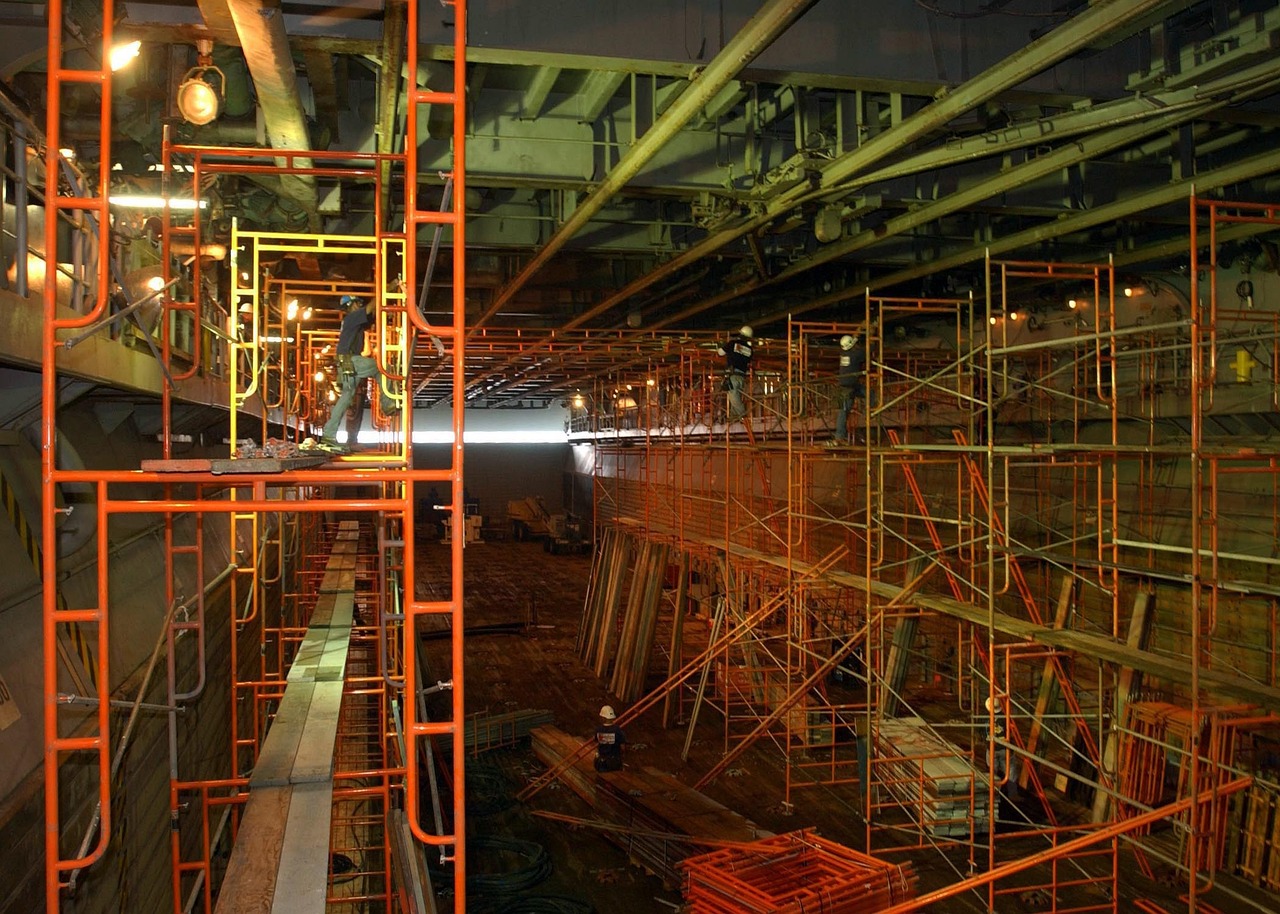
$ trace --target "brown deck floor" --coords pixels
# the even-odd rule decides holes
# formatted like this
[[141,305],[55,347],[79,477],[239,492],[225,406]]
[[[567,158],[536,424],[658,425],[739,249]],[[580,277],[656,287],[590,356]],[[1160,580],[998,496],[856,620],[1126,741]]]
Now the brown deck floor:
[[[550,555],[536,541],[471,544],[466,551],[465,611],[467,627],[513,622],[527,624],[522,634],[477,634],[466,641],[466,703],[469,714],[499,714],[526,709],[548,709],[554,713],[556,727],[585,738],[592,733],[601,704],[616,703],[601,680],[576,657],[575,640],[591,563],[587,556]],[[554,874],[527,894],[557,894],[590,902],[598,912],[670,911],[681,902],[678,891],[665,890],[660,881],[629,865],[625,855],[589,828],[573,828],[531,815],[536,809],[589,817],[590,809],[567,789],[553,784],[524,805],[514,801],[514,794],[545,769],[526,745],[480,754],[474,767],[497,773],[513,802],[500,812],[469,818],[470,834],[520,838],[544,844],[553,859]],[[774,833],[815,826],[824,837],[861,849],[866,841],[853,788],[814,788],[793,792],[794,807],[785,808],[783,762],[774,743],[764,742],[744,754],[730,771],[702,790],[705,794]],[[719,760],[722,745],[719,719],[713,714],[702,715],[688,763],[680,760],[685,728],[662,729],[660,709],[627,726],[627,764],[665,770],[690,785]],[[449,547],[428,541],[418,548],[419,596],[444,597]],[[934,853],[917,859],[922,891],[955,882],[968,872],[968,853],[955,849],[951,863]],[[985,902],[970,893],[930,907],[930,911],[985,912]],[[1121,896],[1169,898],[1168,889],[1146,881],[1122,887]],[[431,647],[432,678],[446,674],[447,652],[442,640]],[[1024,905],[1015,894],[996,907],[1000,911],[1044,910]],[[490,863],[473,855],[472,870],[485,868]],[[468,910],[485,911],[484,900],[477,898]]]

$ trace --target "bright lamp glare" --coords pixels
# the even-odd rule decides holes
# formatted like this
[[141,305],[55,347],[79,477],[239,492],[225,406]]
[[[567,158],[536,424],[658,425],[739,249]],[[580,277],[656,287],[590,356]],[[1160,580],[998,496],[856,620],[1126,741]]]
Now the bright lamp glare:
[[1067,304],[1069,309],[1073,310],[1079,308],[1079,303],[1077,299],[1072,298],[1068,300]]
[[[166,197],[157,195],[120,194],[109,197],[111,206],[123,208],[152,209],[163,209],[166,204]],[[171,210],[193,210],[198,208],[202,210],[207,207],[207,201],[179,198],[168,198],[167,203]]]
[[198,126],[209,124],[219,116],[221,100],[215,88],[207,82],[204,74],[194,73],[178,87],[176,101],[178,111],[186,121]]
[[326,376],[323,370],[316,371],[314,376],[314,380],[318,382],[323,382]]
[[293,320],[297,318],[299,308],[298,301],[295,299],[288,302],[286,308],[286,320]]
[[164,288],[165,284],[164,280],[162,276],[154,276],[147,280],[146,285],[147,289],[153,292],[157,292]]
[[112,46],[108,56],[109,67],[113,71],[118,71],[127,65],[140,54],[140,41],[137,40]]

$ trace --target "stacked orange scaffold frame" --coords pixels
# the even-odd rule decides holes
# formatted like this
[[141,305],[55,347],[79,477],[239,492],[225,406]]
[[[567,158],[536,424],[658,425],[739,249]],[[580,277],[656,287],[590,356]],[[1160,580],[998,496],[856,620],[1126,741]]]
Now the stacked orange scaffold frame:
[[909,864],[891,864],[820,837],[809,829],[776,836],[690,858],[679,864],[685,875],[684,896],[691,914],[738,914],[742,912],[774,912],[784,914],[821,910],[827,914],[866,914],[883,910],[916,896],[916,875]]

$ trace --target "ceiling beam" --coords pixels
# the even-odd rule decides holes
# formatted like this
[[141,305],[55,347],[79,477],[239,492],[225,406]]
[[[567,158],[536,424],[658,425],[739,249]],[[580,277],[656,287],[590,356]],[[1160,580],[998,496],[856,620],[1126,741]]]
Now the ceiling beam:
[[559,67],[542,66],[535,68],[533,76],[523,94],[520,107],[522,119],[535,119],[540,116],[547,99],[557,79],[562,71]]
[[559,230],[530,260],[516,277],[500,290],[491,304],[469,331],[469,335],[502,310],[540,269],[654,157],[745,65],[767,47],[817,0],[769,0],[761,9],[706,67],[691,84],[654,123],[652,127],[633,145],[603,180],[565,221]]
[[[310,150],[310,142],[292,55],[280,8],[266,0],[226,0],[253,80],[270,144],[273,148],[288,150]],[[281,177],[281,187],[284,194],[301,205],[308,216],[311,231],[319,230],[315,181],[312,176],[288,174]],[[294,158],[293,165],[299,168],[310,168],[313,162],[308,158]]]
[[1167,4],[1170,0],[1101,0],[1039,39],[860,146],[830,163],[822,172],[822,188],[815,194],[805,183],[770,201],[762,213],[712,234],[649,273],[624,287],[566,325],[571,328],[583,325],[648,288],[764,226],[801,203],[829,194],[834,186],[936,130],[964,112],[983,103],[1084,48],[1109,29],[1120,28]]
[[[382,51],[380,57],[381,69],[379,73],[376,132],[377,153],[388,156],[395,151],[396,125],[401,122],[398,116],[400,110],[402,75],[405,63],[407,24],[407,0],[387,0],[383,22]],[[383,223],[380,229],[386,227],[391,219],[391,164],[388,159],[379,164],[380,176],[379,209]]]

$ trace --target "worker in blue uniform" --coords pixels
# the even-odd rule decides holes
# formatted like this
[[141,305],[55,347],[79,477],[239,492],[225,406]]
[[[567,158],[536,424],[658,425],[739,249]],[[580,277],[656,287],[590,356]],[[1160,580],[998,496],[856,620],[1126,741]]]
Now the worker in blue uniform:
[[[379,378],[377,360],[365,354],[367,330],[373,323],[373,301],[367,302],[353,295],[344,295],[340,300],[340,305],[346,312],[341,324],[336,350],[337,361],[341,383],[340,393],[331,410],[330,416],[324,427],[319,445],[322,449],[344,453],[348,449],[337,440],[337,432],[360,391],[360,387],[368,378]],[[394,412],[396,403],[384,391],[381,401],[382,411],[387,414]]]
[[729,401],[728,421],[732,422],[743,418],[747,412],[742,396],[753,354],[753,328],[745,324],[740,330],[738,335],[716,349],[718,354],[726,359],[726,376],[724,385]]

